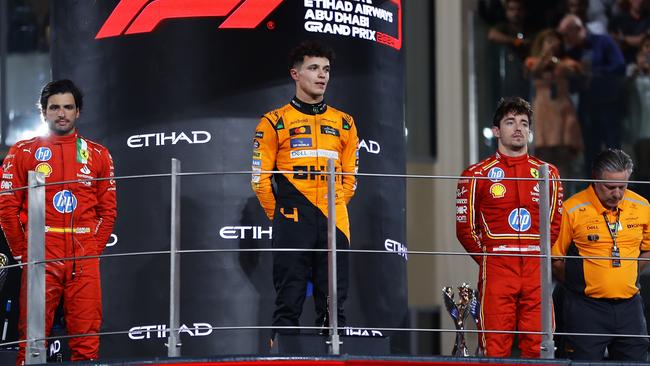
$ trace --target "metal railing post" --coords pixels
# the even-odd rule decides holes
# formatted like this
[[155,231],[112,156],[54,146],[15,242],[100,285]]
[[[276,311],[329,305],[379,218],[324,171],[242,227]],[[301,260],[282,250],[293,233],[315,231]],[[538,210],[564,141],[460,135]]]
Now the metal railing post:
[[550,224],[550,199],[549,195],[550,189],[549,168],[548,164],[541,165],[539,186],[540,200],[539,204],[540,250],[542,256],[540,265],[541,281],[541,300],[542,328],[543,336],[541,346],[541,358],[554,359],[555,347],[553,336],[553,317],[552,292],[551,249]]
[[170,247],[170,297],[169,322],[168,353],[168,357],[179,357],[181,354],[181,345],[179,332],[180,322],[180,256],[179,252],[180,248],[180,214],[181,198],[180,200],[181,184],[179,174],[181,171],[181,161],[172,157],[171,162],[171,202]]
[[45,175],[29,170],[28,175],[28,239],[27,258],[28,262],[27,267],[27,339],[25,359],[25,364],[38,364],[45,363],[47,359],[45,340],[45,215]]
[[336,202],[335,161],[332,159],[328,159],[327,167],[328,171],[328,190],[327,194],[328,204],[328,270],[329,304],[328,308],[329,314],[329,325],[330,329],[329,348],[330,354],[336,355],[340,354],[340,341],[338,333],[338,310],[337,287],[337,262],[336,251],[337,247],[336,238]]

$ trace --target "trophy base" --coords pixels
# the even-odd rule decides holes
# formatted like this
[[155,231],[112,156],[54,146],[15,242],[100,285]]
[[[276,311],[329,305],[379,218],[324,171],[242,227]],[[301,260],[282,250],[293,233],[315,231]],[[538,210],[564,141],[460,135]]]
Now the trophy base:
[[[277,334],[271,350],[271,354],[293,355],[327,355],[329,350],[329,336],[312,334]],[[390,341],[388,337],[339,336],[341,341],[340,350],[340,354],[377,356],[386,355],[390,355]]]

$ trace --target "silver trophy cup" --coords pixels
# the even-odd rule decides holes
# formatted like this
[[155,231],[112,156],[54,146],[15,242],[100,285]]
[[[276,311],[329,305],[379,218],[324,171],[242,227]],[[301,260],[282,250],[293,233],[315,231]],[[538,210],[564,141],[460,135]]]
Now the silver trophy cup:
[[[452,287],[443,287],[442,291],[446,308],[454,322],[456,329],[456,335],[455,344],[452,352],[452,356],[457,357],[469,357],[470,355],[465,339],[465,321],[471,313],[478,329],[480,308],[475,291],[470,288],[468,284],[464,283],[458,287],[458,292],[459,302],[454,302],[454,292]],[[483,356],[483,351],[479,343],[475,355],[478,356]]]

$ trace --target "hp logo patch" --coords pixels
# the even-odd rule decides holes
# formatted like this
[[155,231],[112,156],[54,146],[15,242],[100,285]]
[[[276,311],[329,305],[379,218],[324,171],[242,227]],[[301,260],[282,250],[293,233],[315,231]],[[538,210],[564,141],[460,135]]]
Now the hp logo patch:
[[523,208],[518,208],[511,211],[509,215],[508,220],[510,227],[514,230],[519,232],[523,232],[529,230],[531,226],[532,222],[531,214],[527,209]]
[[53,198],[53,205],[56,210],[61,213],[71,213],[76,209],[77,205],[77,200],[73,193],[67,190],[63,190],[56,193]]
[[498,182],[504,178],[505,177],[505,173],[502,168],[494,167],[488,173],[488,178],[493,182]]
[[36,150],[35,154],[35,158],[39,161],[48,161],[52,158],[52,154],[51,150],[47,147],[40,147]]

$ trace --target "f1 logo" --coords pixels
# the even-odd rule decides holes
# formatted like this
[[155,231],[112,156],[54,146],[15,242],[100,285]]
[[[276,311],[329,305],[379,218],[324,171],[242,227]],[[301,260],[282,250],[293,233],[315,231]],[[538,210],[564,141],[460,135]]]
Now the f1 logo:
[[201,17],[219,17],[228,16],[218,28],[255,28],[284,0],[158,0],[121,0],[95,37],[97,39],[119,36],[123,34],[149,33],[161,22],[166,19]]

